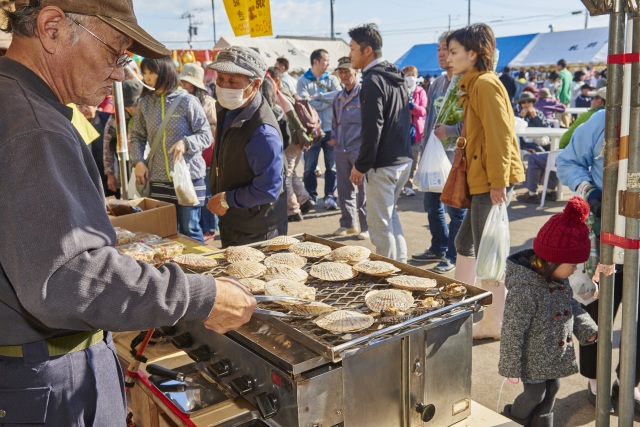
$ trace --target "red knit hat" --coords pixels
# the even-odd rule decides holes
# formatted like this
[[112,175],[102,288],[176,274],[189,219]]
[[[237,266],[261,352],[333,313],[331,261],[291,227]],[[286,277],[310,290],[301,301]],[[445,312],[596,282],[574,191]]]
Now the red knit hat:
[[585,223],[590,211],[588,203],[579,197],[572,197],[564,208],[563,212],[552,216],[540,230],[533,242],[534,253],[547,262],[556,263],[578,264],[584,262],[589,258],[590,248],[589,229]]

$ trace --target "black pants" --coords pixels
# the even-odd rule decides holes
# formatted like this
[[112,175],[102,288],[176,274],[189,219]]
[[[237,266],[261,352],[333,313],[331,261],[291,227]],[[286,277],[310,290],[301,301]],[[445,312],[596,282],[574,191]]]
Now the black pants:
[[261,234],[249,234],[224,226],[220,223],[219,227],[220,231],[221,245],[223,249],[230,246],[236,246],[249,244],[259,242],[273,238],[279,234],[277,229]]
[[[597,342],[596,344],[579,347],[580,365],[580,374],[591,379],[596,379],[597,365]],[[623,273],[620,271],[615,274],[614,283],[614,294],[613,317],[615,319],[622,300],[623,288]],[[583,306],[597,324],[598,318],[599,300],[597,300],[587,306]],[[637,386],[640,382],[640,352],[636,352],[636,363],[635,382]],[[616,373],[620,378],[620,364],[616,368]],[[637,334],[638,343],[640,343],[640,334]],[[623,342],[620,346],[624,346]],[[640,327],[637,331],[640,332]]]

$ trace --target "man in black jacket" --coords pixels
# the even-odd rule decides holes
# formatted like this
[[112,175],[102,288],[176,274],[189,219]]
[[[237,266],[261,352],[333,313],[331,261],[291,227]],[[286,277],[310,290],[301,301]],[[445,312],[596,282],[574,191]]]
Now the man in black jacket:
[[396,209],[397,200],[409,175],[412,159],[410,132],[411,122],[407,88],[403,75],[394,65],[382,58],[382,40],[376,24],[366,24],[350,30],[350,59],[354,68],[362,69],[363,77],[360,95],[362,120],[362,144],[350,177],[354,185],[360,185],[364,178],[367,197],[367,219],[371,240],[378,254],[403,262],[407,262],[407,250],[406,243]]
[[500,80],[507,91],[509,98],[513,104],[516,92],[516,87],[517,87],[515,79],[510,75],[511,71],[509,67],[504,67],[502,74],[499,76],[499,80]]

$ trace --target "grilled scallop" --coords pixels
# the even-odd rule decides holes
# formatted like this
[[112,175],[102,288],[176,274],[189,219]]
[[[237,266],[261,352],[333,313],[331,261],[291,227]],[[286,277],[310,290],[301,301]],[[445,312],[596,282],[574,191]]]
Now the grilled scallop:
[[272,296],[288,296],[306,299],[311,301],[315,300],[315,295],[316,291],[314,288],[307,286],[295,281],[284,279],[269,280],[265,285],[265,295]]
[[436,286],[437,284],[436,280],[422,277],[406,275],[401,275],[399,276],[391,277],[385,280],[393,286],[400,289],[412,291],[423,291]]
[[324,281],[339,281],[348,280],[354,277],[359,273],[352,268],[352,267],[346,264],[337,262],[323,262],[325,263],[313,264],[310,270],[310,275]]
[[252,261],[239,261],[229,265],[227,268],[227,273],[240,279],[245,278],[253,278],[258,277],[264,274],[267,268],[262,264],[258,262]]
[[208,270],[215,267],[218,264],[216,260],[212,258],[209,258],[194,254],[183,254],[174,258],[173,261],[174,262],[181,266],[189,269],[198,271],[203,270]]
[[335,249],[329,254],[326,257],[328,260],[338,262],[344,262],[348,263],[353,264],[363,261],[368,260],[369,256],[372,252],[367,247],[353,245],[355,246],[347,245],[349,246],[343,246]]
[[285,279],[294,281],[299,282],[305,282],[308,277],[308,273],[300,268],[295,268],[285,265],[273,265],[275,266],[268,267],[264,273],[264,278],[268,281],[279,279]]
[[356,271],[375,276],[387,276],[401,270],[396,267],[388,262],[380,261],[368,261],[363,261],[356,264],[353,267]]
[[266,258],[264,261],[265,266],[272,267],[278,265],[285,265],[294,268],[301,268],[305,266],[307,262],[307,259],[301,256],[294,253],[287,252],[281,253],[274,254]]
[[427,297],[420,303],[420,307],[425,310],[430,311],[441,308],[445,306],[445,302],[443,299],[435,297]]
[[231,263],[235,263],[239,261],[251,261],[260,262],[265,258],[265,254],[258,250],[254,248],[245,246],[232,247],[227,248],[224,253],[224,257]]
[[311,242],[301,242],[292,245],[289,249],[290,252],[309,258],[318,258],[326,255],[330,253],[331,249],[329,246],[317,243]]
[[447,285],[440,288],[439,289],[441,295],[446,298],[459,298],[464,296],[467,292],[467,288],[463,285],[459,283],[452,283]]
[[329,312],[336,311],[337,309],[330,305],[320,302],[314,301],[308,304],[286,304],[286,306],[293,314],[307,316],[317,316]]
[[405,312],[413,305],[414,299],[410,292],[392,289],[386,289],[384,290],[376,290],[368,292],[365,296],[365,303],[369,309],[375,312],[379,312],[393,310],[399,310]]
[[277,251],[287,249],[294,244],[301,242],[296,238],[284,235],[286,236],[278,236],[264,243],[263,246],[267,248],[267,250],[273,251]]
[[266,282],[262,280],[254,278],[244,278],[239,280],[240,283],[248,287],[252,294],[263,294],[265,291],[265,286]]
[[356,332],[368,328],[374,323],[374,319],[372,316],[351,310],[339,310],[320,315],[318,318],[313,321],[319,327],[332,332]]

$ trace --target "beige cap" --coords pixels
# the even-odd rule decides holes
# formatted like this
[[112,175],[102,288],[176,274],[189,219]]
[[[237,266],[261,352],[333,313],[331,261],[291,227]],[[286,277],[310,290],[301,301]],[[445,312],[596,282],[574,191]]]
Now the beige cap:
[[187,63],[183,65],[183,66],[179,76],[179,80],[184,81],[190,83],[194,86],[201,89],[206,90],[204,83],[204,69],[196,63]]

